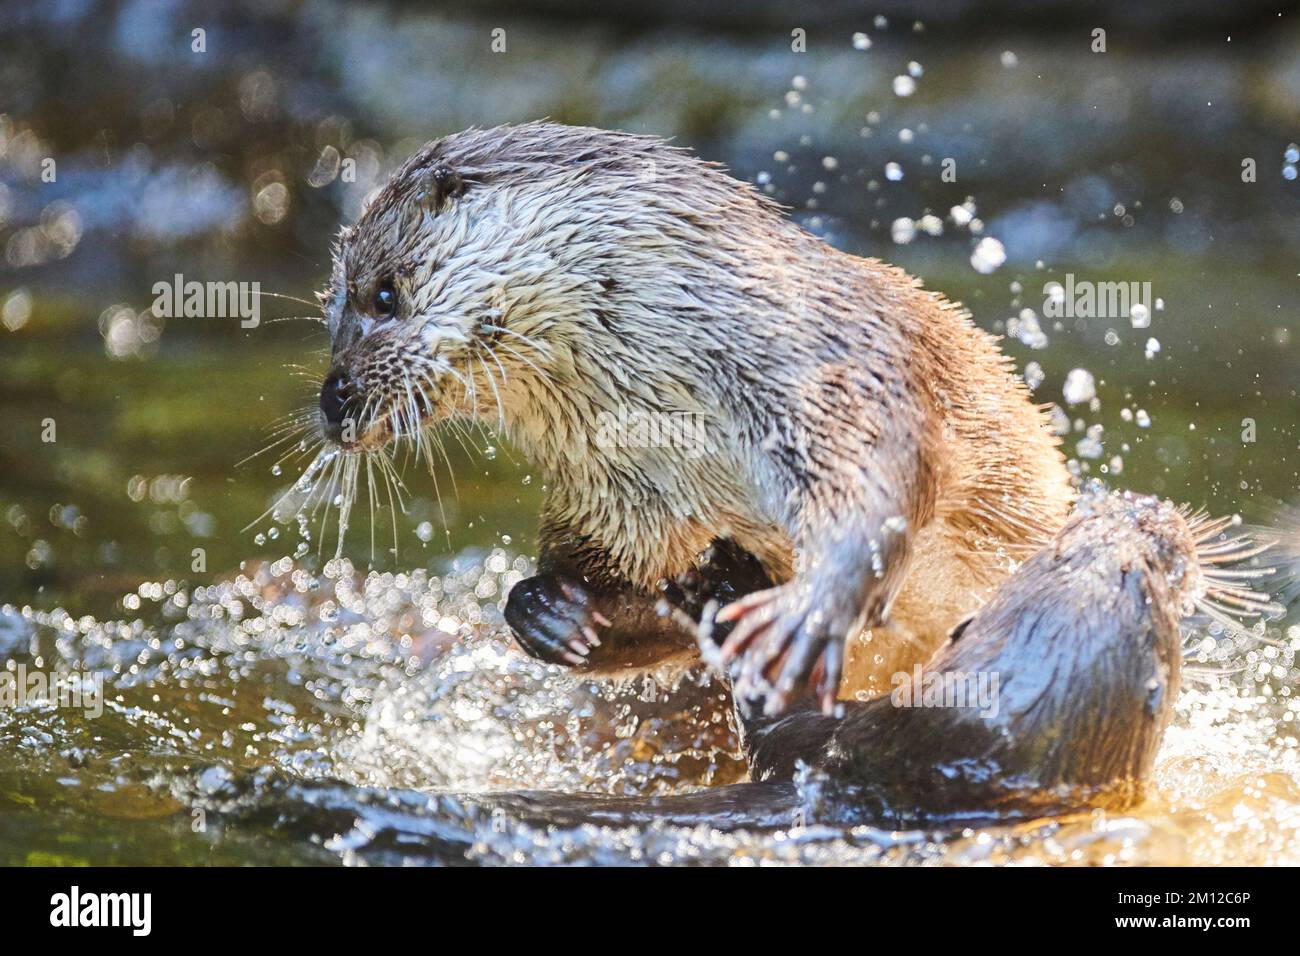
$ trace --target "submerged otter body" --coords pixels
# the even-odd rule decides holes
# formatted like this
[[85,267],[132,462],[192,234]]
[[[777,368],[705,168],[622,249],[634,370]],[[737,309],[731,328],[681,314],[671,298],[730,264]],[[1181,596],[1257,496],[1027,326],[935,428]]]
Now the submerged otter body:
[[835,803],[896,823],[987,815],[1038,815],[1095,806],[1126,807],[1139,800],[1180,686],[1183,635],[1179,625],[1208,587],[1197,559],[1195,537],[1177,509],[1152,497],[1097,493],[1087,497],[1054,541],[1027,560],[977,613],[959,627],[931,661],[888,694],[864,703],[849,703],[840,719],[805,712],[776,720],[750,719],[747,739],[754,775],[761,780],[792,776],[797,760],[825,772]]
[[[340,239],[325,310],[333,342],[332,367],[320,394],[323,430],[347,451],[367,453],[457,416],[495,424],[547,474],[537,574],[512,588],[504,612],[524,651],[548,661],[602,674],[646,668],[697,654],[695,630],[661,611],[665,593],[694,617],[716,614],[723,655],[754,741],[758,776],[804,754],[849,785],[887,780],[928,751],[936,767],[967,746],[997,762],[1003,777],[1046,762],[997,750],[997,724],[944,735],[951,718],[854,702],[889,690],[891,676],[928,661],[957,623],[989,602],[931,667],[961,666],[981,647],[999,667],[1016,663],[1016,695],[1033,680],[1019,654],[1055,654],[1068,648],[1066,605],[1035,617],[1028,585],[1018,584],[1019,605],[1000,590],[1017,561],[1052,583],[1070,571],[1039,556],[1065,524],[1074,495],[1055,438],[994,342],[960,310],[890,265],[841,253],[790,223],[773,204],[713,166],[651,137],[537,123],[461,133],[432,143],[405,163]],[[1126,641],[1140,622],[1121,617],[1083,644],[1082,658],[1108,661],[1101,644]],[[789,711],[820,736],[812,751],[767,724]],[[850,702],[843,719],[806,712],[814,700],[829,715],[837,697]],[[1098,715],[1087,688],[1076,691],[1082,714]],[[1061,679],[1034,659],[1040,677]]]

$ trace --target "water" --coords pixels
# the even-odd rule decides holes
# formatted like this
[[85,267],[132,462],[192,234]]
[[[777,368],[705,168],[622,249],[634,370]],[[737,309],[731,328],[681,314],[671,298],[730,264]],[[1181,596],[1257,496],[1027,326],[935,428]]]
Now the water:
[[501,593],[529,567],[525,560],[499,550],[460,558],[446,574],[356,573],[346,561],[331,562],[319,578],[285,559],[191,593],[166,581],[138,587],[139,615],[119,622],[0,607],[0,636],[11,670],[77,671],[88,685],[102,677],[101,715],[36,702],[0,709],[0,741],[7,755],[0,790],[15,809],[0,824],[0,862],[398,863],[525,862],[873,863],[961,862],[1300,863],[1300,799],[1293,703],[1268,675],[1290,673],[1300,632],[1278,647],[1245,640],[1214,667],[1246,665],[1247,670],[1185,692],[1155,773],[1155,796],[1131,815],[1097,813],[1013,825],[935,832],[819,825],[802,811],[807,796],[795,787],[745,784],[723,687],[699,670],[616,685],[583,681],[518,654],[500,620]]
[[[796,55],[760,36],[653,26],[630,32],[531,25],[539,43],[514,42],[508,60],[477,55],[483,22],[404,9],[402,31],[371,9],[250,7],[210,28],[206,60],[169,46],[201,13],[183,1],[163,7],[161,28],[135,3],[109,9],[18,5],[0,37],[0,409],[0,664],[15,673],[71,672],[101,693],[102,714],[32,703],[0,709],[0,862],[853,862],[1297,863],[1296,617],[1218,653],[1216,683],[1187,689],[1158,763],[1151,799],[1136,811],[933,833],[820,826],[801,817],[799,788],[745,785],[723,690],[702,670],[619,686],[583,682],[519,655],[500,624],[501,595],[527,568],[544,480],[491,434],[447,443],[456,488],[406,467],[409,501],[394,543],[390,506],[356,508],[338,561],[333,512],[306,525],[265,516],[310,460],[310,447],[252,458],[277,420],[315,401],[328,340],[313,322],[270,320],[316,313],[311,295],[328,274],[329,238],[378,180],[425,138],[457,128],[540,116],[673,135],[789,205],[798,221],[840,247],[896,261],[971,309],[979,324],[1008,336],[1004,346],[1053,415],[1077,471],[1266,524],[1297,485],[1294,125],[1295,42],[1207,37],[1095,56],[1058,34],[982,38],[863,22]],[[176,275],[263,283],[263,323],[154,316],[152,286]],[[1106,317],[1050,317],[1048,307],[1069,275],[1088,282],[1152,282],[1156,300]],[[1259,158],[1258,182],[1240,182],[1244,152]],[[39,179],[45,157],[58,159],[57,180]]]

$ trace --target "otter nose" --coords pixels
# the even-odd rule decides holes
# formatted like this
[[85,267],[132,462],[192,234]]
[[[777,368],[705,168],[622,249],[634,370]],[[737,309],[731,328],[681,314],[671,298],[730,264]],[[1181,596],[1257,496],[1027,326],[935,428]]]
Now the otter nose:
[[331,371],[323,381],[320,396],[320,407],[325,435],[334,441],[340,439],[349,404],[357,392],[355,384],[346,372],[337,369]]

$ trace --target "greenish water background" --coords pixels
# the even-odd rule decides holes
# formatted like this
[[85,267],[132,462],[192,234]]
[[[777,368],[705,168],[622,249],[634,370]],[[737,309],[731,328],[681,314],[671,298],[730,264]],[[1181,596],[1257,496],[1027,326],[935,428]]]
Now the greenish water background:
[[[96,609],[143,577],[194,577],[190,549],[206,548],[209,574],[225,574],[247,558],[292,550],[241,531],[287,482],[263,458],[239,467],[280,415],[312,402],[327,340],[313,323],[266,324],[247,332],[230,319],[169,319],[139,356],[113,357],[99,325],[110,307],[149,308],[153,284],[180,272],[188,279],[260,281],[262,290],[309,299],[326,278],[331,237],[377,180],[421,141],[465,126],[541,117],[669,135],[751,180],[765,173],[796,216],[843,248],[896,261],[970,308],[981,325],[997,329],[1024,304],[1042,311],[1042,284],[1072,271],[1080,280],[1149,282],[1166,306],[1147,331],[1096,318],[1054,334],[1041,354],[1011,342],[1018,365],[1037,359],[1047,374],[1038,396],[1058,402],[1065,371],[1083,365],[1100,379],[1101,412],[1081,417],[1106,425],[1106,458],[1130,442],[1122,484],[1257,518],[1296,494],[1298,183],[1282,178],[1284,148],[1299,137],[1300,57],[1292,24],[1183,34],[1112,27],[1109,53],[1092,54],[1081,26],[1019,33],[942,24],[918,33],[898,17],[883,31],[861,18],[874,46],[856,51],[847,20],[814,26],[808,53],[794,54],[780,32],[647,22],[631,30],[602,20],[550,21],[500,7],[480,19],[405,6],[237,5],[214,15],[188,3],[19,6],[4,35],[1,245],[7,243],[0,295],[29,294],[30,318],[16,331],[0,330],[0,405],[4,419],[0,509],[0,597],[15,603],[68,601]],[[459,495],[449,503],[451,548],[488,544],[505,534],[527,549],[542,482],[523,483],[528,463],[465,457],[452,443]],[[949,224],[944,237],[891,243],[892,219],[946,210],[969,196],[1010,257],[994,275],[980,276],[967,263],[972,239]],[[408,531],[424,520],[439,523],[429,478],[408,469],[413,501],[395,561],[382,530],[377,566],[410,566],[448,548],[441,529],[427,545]],[[72,250],[25,253],[27,239],[70,208],[78,221]],[[358,183],[307,184],[322,149],[360,158]],[[127,488],[133,477],[184,476],[184,501],[133,500]],[[889,82],[914,60],[924,71],[911,98],[893,96]],[[290,300],[262,299],[266,318],[313,311]],[[1119,419],[1121,406],[1145,407],[1155,424],[1146,431]],[[345,548],[368,562],[369,530],[358,523]],[[59,161],[55,184],[32,177],[35,157]],[[508,30],[508,53],[492,54],[489,31],[499,18]],[[264,215],[258,199],[268,184],[283,184],[283,199]],[[190,51],[190,24],[207,28],[207,53]],[[958,182],[940,182],[939,160],[956,158]],[[1241,182],[1241,157],[1257,158],[1258,182]],[[1258,422],[1257,444],[1239,440],[1245,417]],[[785,103],[795,75],[807,79],[796,107]],[[1155,361],[1142,357],[1148,334],[1163,344]],[[881,175],[888,160],[905,167],[901,183]],[[57,421],[57,442],[41,441],[45,418]]]

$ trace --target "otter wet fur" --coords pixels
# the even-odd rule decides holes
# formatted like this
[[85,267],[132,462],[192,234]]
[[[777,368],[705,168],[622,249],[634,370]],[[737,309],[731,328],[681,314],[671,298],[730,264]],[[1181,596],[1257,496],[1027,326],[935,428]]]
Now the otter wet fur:
[[1052,543],[1025,561],[984,607],[960,625],[932,660],[899,683],[890,694],[845,706],[842,720],[809,713],[746,721],[746,745],[755,779],[789,779],[800,761],[823,772],[822,800],[899,826],[930,820],[1042,815],[1098,806],[1125,808],[1139,801],[1180,687],[1184,641],[1180,623],[1217,598],[1245,595],[1235,575],[1262,576],[1268,571],[1216,572],[1216,562],[1242,560],[1258,550],[1248,539],[1222,537],[1223,523],[1188,519],[1183,511],[1156,498],[1095,490],[1086,495]]
[[[321,297],[334,348],[319,402],[323,431],[343,452],[346,493],[353,494],[360,461],[390,467],[381,451],[397,439],[410,439],[433,461],[436,423],[463,418],[495,426],[546,474],[537,573],[510,590],[504,615],[525,652],[588,673],[613,675],[697,659],[697,629],[663,612],[665,596],[724,638],[717,654],[747,712],[768,721],[814,702],[823,714],[890,689],[890,676],[927,662],[957,624],[977,611],[1005,640],[1035,629],[1031,596],[1015,615],[987,616],[1008,600],[998,589],[1021,560],[1064,590],[1072,569],[1043,563],[1042,549],[1058,547],[1075,495],[1056,439],[993,337],[977,328],[967,314],[895,267],[840,252],[798,228],[773,203],[715,166],[655,138],[544,122],[457,133],[427,145],[402,166],[339,238],[329,290]],[[875,763],[826,758],[840,773],[871,776]],[[1064,621],[1056,621],[1041,653],[1062,649]],[[841,734],[868,720],[850,707]],[[664,442],[645,423],[680,427]],[[1110,640],[1128,641],[1129,623],[1114,623]],[[950,651],[960,659],[972,625]]]

